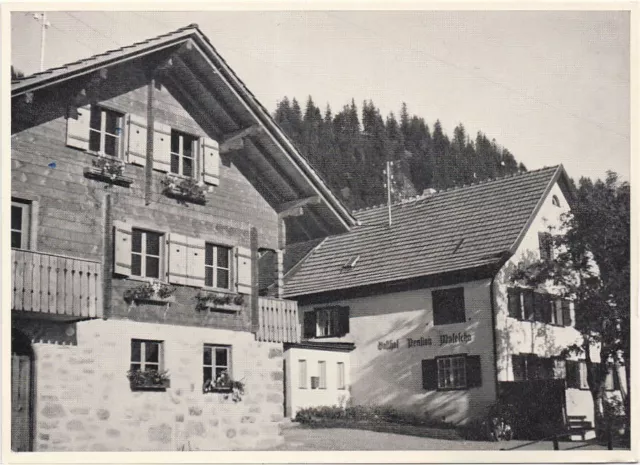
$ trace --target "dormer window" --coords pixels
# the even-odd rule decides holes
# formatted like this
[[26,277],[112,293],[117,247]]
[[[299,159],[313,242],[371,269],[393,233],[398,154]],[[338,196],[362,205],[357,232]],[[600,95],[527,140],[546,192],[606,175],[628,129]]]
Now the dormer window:
[[343,266],[344,269],[351,269],[355,268],[356,265],[360,257],[361,256],[357,255],[350,258],[349,259]]
[[113,111],[93,105],[91,108],[89,134],[89,150],[111,156],[116,157],[120,156],[121,136],[121,130],[123,123],[123,115]]

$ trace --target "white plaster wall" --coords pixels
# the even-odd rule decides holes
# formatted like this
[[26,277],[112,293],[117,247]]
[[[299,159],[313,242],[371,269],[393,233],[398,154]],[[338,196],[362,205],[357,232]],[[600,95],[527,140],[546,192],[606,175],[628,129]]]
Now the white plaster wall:
[[[286,377],[286,416],[293,418],[299,409],[315,406],[345,406],[350,397],[349,389],[350,379],[350,352],[344,352],[298,348],[290,348],[285,351]],[[325,361],[327,374],[326,389],[311,389],[311,376],[319,376],[318,361]],[[306,360],[307,367],[306,388],[299,388],[299,360]],[[338,361],[345,364],[345,389],[338,389]]]
[[[494,401],[496,395],[491,326],[490,280],[480,280],[463,284],[467,322],[434,327],[431,294],[432,288],[338,301],[331,303],[350,306],[350,333],[341,339],[321,339],[325,341],[341,340],[355,343],[356,348],[351,354],[351,395],[353,404],[386,404],[429,415],[436,418],[455,423],[460,423],[483,413],[485,408]],[[442,355],[465,354],[481,356],[482,386],[466,390],[452,391],[425,391],[422,386],[422,360]],[[439,334],[465,333],[472,335],[471,342],[440,345]],[[408,347],[407,338],[418,339],[431,338],[432,345]],[[399,348],[388,350],[379,348],[379,342],[398,341]],[[320,306],[301,307],[303,312]]]

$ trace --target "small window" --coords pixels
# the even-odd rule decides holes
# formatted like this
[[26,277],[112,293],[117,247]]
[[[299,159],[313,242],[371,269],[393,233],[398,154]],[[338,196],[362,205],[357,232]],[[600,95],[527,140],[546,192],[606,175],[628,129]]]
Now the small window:
[[540,257],[542,261],[550,261],[554,259],[553,250],[553,236],[549,233],[544,233],[540,232],[542,233],[538,233],[539,241],[539,247]]
[[465,313],[464,288],[463,287],[432,291],[433,315],[435,325],[440,325],[464,322],[466,321]]
[[227,388],[231,379],[231,348],[228,346],[224,346],[209,344],[205,344],[203,348],[203,392],[210,392],[216,388]]
[[205,249],[205,286],[223,289],[230,289],[230,275],[231,253],[231,248],[207,243]]
[[89,150],[115,157],[120,157],[121,148],[121,131],[123,120],[123,115],[119,113],[96,106],[92,106],[91,109],[89,138]]
[[29,247],[29,240],[31,203],[23,200],[12,198],[11,207],[11,248],[28,249]]
[[438,381],[438,389],[464,389],[467,385],[466,379],[465,356],[454,356],[452,357],[443,357],[437,359]]
[[320,308],[304,313],[304,338],[325,337],[341,337],[349,333],[349,307],[335,306],[330,307]]
[[560,207],[561,205],[559,198],[555,195],[553,195],[552,200],[552,204],[556,207]]
[[196,169],[195,162],[195,155],[197,138],[172,129],[171,134],[171,160],[170,169],[172,173],[188,177],[194,177]]
[[159,233],[137,229],[132,229],[132,244],[131,248],[132,254],[132,270],[131,274],[134,276],[159,279],[162,275],[162,239],[163,235]]
[[337,362],[337,389],[342,390],[346,389],[345,382],[345,366],[344,362]]
[[510,317],[527,321],[537,321],[562,326],[571,326],[571,322],[570,301],[565,298],[554,298],[552,295],[534,291],[531,289],[508,288],[508,313]]
[[543,379],[553,379],[559,377],[563,370],[560,361],[557,362],[556,359],[539,357],[533,354],[512,355],[512,362],[514,381],[538,380]]
[[318,364],[318,377],[319,379],[318,384],[318,388],[321,389],[326,389],[327,384],[327,379],[326,362],[324,361],[319,361]]
[[130,371],[152,371],[161,372],[163,368],[163,342],[161,341],[136,339],[131,339],[131,358]]
[[303,359],[299,360],[298,361],[298,368],[299,384],[299,388],[302,389],[307,389],[307,361]]

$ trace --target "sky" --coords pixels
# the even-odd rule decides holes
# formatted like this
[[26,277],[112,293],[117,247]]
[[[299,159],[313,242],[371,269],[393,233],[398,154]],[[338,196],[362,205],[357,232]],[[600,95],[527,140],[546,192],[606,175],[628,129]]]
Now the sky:
[[[630,36],[629,11],[319,11],[191,11],[185,12],[47,11],[44,67],[50,68],[174,30],[195,22],[261,103],[271,112],[282,97],[297,98],[303,107],[309,94],[323,110],[328,103],[335,113],[354,99],[360,110],[363,101],[371,99],[385,117],[392,111],[397,115],[404,101],[410,113],[423,117],[431,128],[438,118],[449,136],[460,122],[473,139],[479,130],[506,148],[530,170],[562,163],[571,177],[605,178],[607,170],[615,171],[626,181],[630,175]],[[11,23],[11,64],[28,75],[40,69],[40,25],[31,12],[13,12]]]

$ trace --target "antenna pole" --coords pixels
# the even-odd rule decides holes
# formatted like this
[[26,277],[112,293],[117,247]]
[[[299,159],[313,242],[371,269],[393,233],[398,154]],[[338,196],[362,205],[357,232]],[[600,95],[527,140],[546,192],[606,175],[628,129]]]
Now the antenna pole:
[[391,169],[393,165],[393,162],[387,161],[386,164],[386,171],[385,169],[386,179],[387,196],[388,206],[388,223],[390,227],[392,225],[391,202],[391,190],[392,188],[391,183],[392,177],[391,173]]
[[43,13],[33,15],[34,19],[41,22],[41,29],[40,64],[40,71],[44,71],[45,40],[46,42],[46,28],[50,26],[46,18],[46,12],[41,12]]

